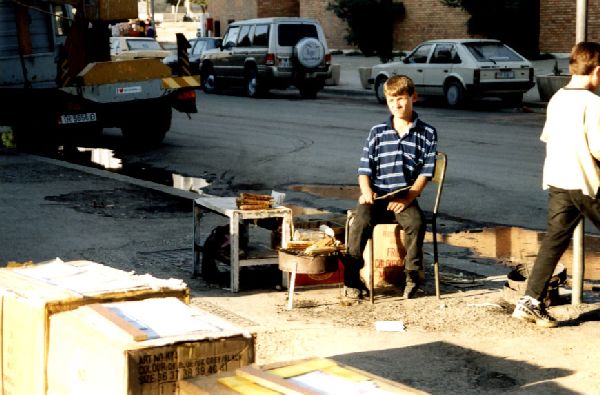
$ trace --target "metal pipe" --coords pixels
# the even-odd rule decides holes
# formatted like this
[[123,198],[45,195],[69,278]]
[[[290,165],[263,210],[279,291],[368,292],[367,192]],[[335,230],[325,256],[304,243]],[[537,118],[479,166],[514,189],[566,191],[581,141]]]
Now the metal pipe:
[[[582,303],[585,261],[584,250],[584,219],[582,218],[574,231],[573,236],[572,290],[572,305],[578,305]],[[576,7],[576,43],[582,42],[587,40],[587,0],[577,0]]]
[[582,42],[587,40],[587,0],[577,0],[576,7],[576,43]]
[[573,254],[572,277],[572,305],[578,305],[582,303],[583,293],[583,285],[585,265],[584,252],[584,219],[581,219],[574,231],[573,236]]

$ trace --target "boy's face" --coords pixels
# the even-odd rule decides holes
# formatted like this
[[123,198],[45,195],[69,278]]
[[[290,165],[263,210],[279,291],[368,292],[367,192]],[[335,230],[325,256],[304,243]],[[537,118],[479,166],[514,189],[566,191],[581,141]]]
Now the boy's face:
[[394,96],[387,96],[386,99],[388,107],[393,116],[412,121],[413,104],[416,100],[416,93],[413,93],[413,95],[405,94]]

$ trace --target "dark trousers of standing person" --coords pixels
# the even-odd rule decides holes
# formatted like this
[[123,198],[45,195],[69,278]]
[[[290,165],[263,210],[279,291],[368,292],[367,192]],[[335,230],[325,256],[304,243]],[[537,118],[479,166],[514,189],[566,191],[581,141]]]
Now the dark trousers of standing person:
[[350,259],[345,260],[344,275],[344,283],[347,287],[363,289],[364,285],[360,279],[360,270],[364,265],[362,255],[367,242],[372,236],[374,226],[381,223],[398,223],[404,229],[404,243],[406,250],[406,255],[404,260],[407,276],[413,275],[412,279],[416,281],[419,272],[423,270],[423,245],[425,233],[425,222],[424,215],[415,199],[406,209],[399,213],[395,213],[387,209],[388,201],[379,200],[372,204],[359,204],[353,221],[350,227],[348,245],[348,254]]
[[583,194],[580,190],[566,190],[549,186],[547,232],[543,240],[531,272],[528,277],[526,295],[540,301],[546,292],[548,284],[560,259],[570,243],[574,230],[581,219],[585,216],[600,230],[600,200]]

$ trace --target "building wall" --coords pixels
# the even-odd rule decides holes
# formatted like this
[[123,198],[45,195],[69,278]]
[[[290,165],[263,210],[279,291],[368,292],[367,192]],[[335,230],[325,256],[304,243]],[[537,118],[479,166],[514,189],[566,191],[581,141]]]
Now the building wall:
[[[256,16],[260,18],[265,17],[294,16],[299,15],[300,4],[299,3],[300,0],[253,0],[257,2],[257,14]],[[248,1],[248,3],[252,3],[254,1]]]
[[[330,49],[347,49],[352,48],[345,40],[347,25],[326,8],[330,0],[211,0],[208,4],[208,11],[213,18],[221,21],[221,35],[226,31],[228,21],[270,16],[302,16],[317,19],[323,27]],[[402,0],[406,10],[406,15],[396,23],[394,31],[394,50],[409,50],[422,41],[429,39],[469,37],[466,25],[469,15],[461,9],[444,6],[439,0]],[[540,0],[540,35],[539,39],[541,52],[569,52],[575,41],[575,28],[576,0]],[[588,0],[587,40],[600,42],[600,0]]]
[[216,21],[220,21],[220,35],[224,34],[228,26],[228,21],[232,20],[233,21],[248,19],[257,17],[257,0],[212,0],[208,2],[207,13]]
[[466,25],[469,15],[461,9],[448,7],[444,5],[438,0],[402,0],[405,7],[405,17],[396,23],[394,31],[394,50],[408,50],[414,47],[420,42],[431,39],[448,38],[461,38],[470,37],[467,33],[467,29]]
[[334,49],[349,49],[353,47],[346,43],[345,39],[347,27],[346,23],[340,19],[332,12],[327,10],[327,6],[330,0],[300,0],[300,16],[312,18],[318,20],[322,27],[327,40],[329,48]]
[[[541,52],[569,52],[576,40],[576,1],[554,0],[540,0],[540,35],[539,39]],[[600,41],[600,0],[587,0],[587,41]]]

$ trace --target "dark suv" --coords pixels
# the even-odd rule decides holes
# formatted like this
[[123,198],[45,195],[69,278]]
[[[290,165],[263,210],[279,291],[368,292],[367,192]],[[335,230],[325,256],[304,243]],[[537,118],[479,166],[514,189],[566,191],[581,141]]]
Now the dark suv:
[[261,96],[270,89],[285,89],[292,85],[296,86],[303,97],[312,98],[323,88],[325,80],[331,77],[331,56],[320,24],[313,19],[292,17],[277,17],[246,20],[232,23],[223,37],[221,46],[211,50],[204,51],[201,58],[201,72],[203,89],[208,93],[213,93],[227,85],[244,86],[247,96],[254,97]]

